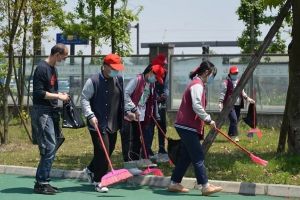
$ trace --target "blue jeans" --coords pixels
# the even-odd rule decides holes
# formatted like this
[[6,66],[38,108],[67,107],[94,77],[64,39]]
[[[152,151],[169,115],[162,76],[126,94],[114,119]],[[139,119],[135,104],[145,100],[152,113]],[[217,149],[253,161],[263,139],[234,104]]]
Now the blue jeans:
[[39,148],[40,154],[40,161],[36,173],[36,182],[43,184],[50,182],[50,173],[51,169],[55,156],[58,146],[57,140],[61,135],[61,133],[59,125],[59,121],[60,117],[58,111],[48,106],[34,105],[31,113],[32,119],[33,139]]
[[181,183],[183,177],[191,162],[193,164],[195,176],[196,176],[197,183],[202,185],[208,183],[208,179],[206,173],[206,169],[204,163],[204,154],[201,143],[200,144],[198,133],[191,131],[179,128],[176,128],[177,131],[181,139],[181,146],[179,160],[178,160],[174,170],[173,171],[171,178],[171,180],[177,183]]
[[229,128],[228,135],[231,136],[238,136],[238,130],[237,126],[240,115],[241,106],[237,106],[235,105],[233,109],[230,111],[229,116],[230,123]]

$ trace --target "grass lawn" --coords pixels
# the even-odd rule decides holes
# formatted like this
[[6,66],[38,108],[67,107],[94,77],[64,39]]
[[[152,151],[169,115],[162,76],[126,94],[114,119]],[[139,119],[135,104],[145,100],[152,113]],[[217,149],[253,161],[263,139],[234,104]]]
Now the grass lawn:
[[[249,156],[242,152],[235,146],[227,141],[223,136],[219,135],[206,156],[206,163],[209,179],[234,181],[280,184],[285,184],[300,185],[300,157],[286,154],[278,156],[276,152],[279,134],[279,130],[270,128],[261,128],[263,136],[260,141],[255,135],[251,141],[246,135],[248,128],[242,121],[239,126],[240,130],[240,144],[261,158],[270,162],[267,167],[259,166],[252,162]],[[85,128],[75,130],[71,129],[63,129],[66,140],[60,149],[54,162],[54,168],[81,170],[88,164],[92,157],[93,148],[88,130]],[[39,161],[39,155],[37,146],[31,144],[23,128],[15,122],[10,125],[9,132],[9,144],[0,146],[0,164],[8,165],[29,166],[36,167]],[[120,137],[118,135],[118,139],[112,159],[115,167],[122,167],[122,161]],[[168,163],[159,164],[159,168],[164,172],[165,176],[170,176],[173,167]],[[173,138],[179,138],[173,127],[168,127],[167,135]],[[153,142],[153,149],[157,150],[158,143],[157,134]],[[187,177],[195,177],[191,167],[186,174]],[[227,127],[224,126],[222,130],[227,133]]]

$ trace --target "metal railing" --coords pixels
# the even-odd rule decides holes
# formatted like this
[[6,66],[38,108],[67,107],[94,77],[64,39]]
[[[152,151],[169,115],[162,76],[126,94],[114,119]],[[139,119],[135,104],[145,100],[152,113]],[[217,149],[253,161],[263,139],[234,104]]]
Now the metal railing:
[[[170,55],[168,64],[169,72],[169,82],[170,96],[168,106],[168,111],[177,110],[180,104],[183,92],[189,81],[189,72],[196,68],[201,63],[203,58],[208,59],[216,65],[218,72],[213,83],[208,86],[208,104],[207,108],[210,112],[218,110],[218,102],[222,80],[226,78],[228,71],[230,65],[238,65],[240,75],[245,69],[252,55],[233,54],[213,55],[205,55],[199,54],[197,55]],[[288,86],[288,54],[269,54],[264,56],[254,72],[252,82],[247,84],[245,90],[248,95],[256,99],[257,105],[257,110],[260,112],[283,113],[286,97],[286,93]],[[69,56],[64,64],[58,64],[57,68],[58,72],[58,79],[65,83],[67,82],[69,92],[73,98],[75,103],[79,106],[79,99],[81,91],[86,81],[91,75],[100,71],[103,56]],[[124,85],[138,73],[142,73],[149,63],[149,55],[135,55],[128,57],[122,57],[126,68],[122,73],[124,78]],[[26,79],[24,87],[28,85],[28,81],[32,81],[32,76],[31,71],[35,68],[38,61],[46,57],[42,56],[40,57],[26,57],[26,64],[25,69]],[[16,86],[14,77],[12,77],[11,86],[12,91],[16,94]],[[30,95],[32,88],[29,88],[25,95]],[[20,57],[16,57],[16,63],[20,62]],[[67,88],[59,88],[64,90]],[[9,100],[10,104],[13,102]]]

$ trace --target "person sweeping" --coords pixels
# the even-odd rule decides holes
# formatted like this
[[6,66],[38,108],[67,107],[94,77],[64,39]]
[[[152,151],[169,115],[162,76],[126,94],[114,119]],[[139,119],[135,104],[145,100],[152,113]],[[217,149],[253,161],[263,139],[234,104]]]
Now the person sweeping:
[[[238,136],[238,127],[237,127],[240,115],[241,109],[244,108],[244,100],[246,100],[250,103],[254,104],[255,102],[254,100],[249,97],[248,96],[245,92],[243,89],[241,93],[235,102],[234,106],[230,112],[228,116],[230,123],[229,127],[228,134],[235,142],[239,142],[240,140]],[[223,82],[221,87],[221,91],[219,99],[219,109],[221,110],[223,109],[223,105],[227,102],[228,98],[232,95],[234,89],[237,85],[239,80],[238,77],[238,73],[239,71],[237,66],[234,65],[229,68],[229,73],[225,80]]]
[[[122,123],[124,112],[123,78],[119,75],[119,71],[124,69],[121,58],[115,54],[109,54],[104,57],[103,64],[100,72],[91,76],[86,82],[83,88],[81,96],[81,103],[84,116],[87,118],[88,126],[94,148],[94,157],[88,166],[83,170],[87,177],[90,183],[94,185],[97,192],[108,192],[108,189],[101,181],[107,172],[110,163],[106,156],[108,151],[109,156],[111,155],[115,147],[117,136],[117,131],[122,127]],[[103,142],[105,145],[105,150],[103,147]]]
[[185,89],[180,107],[176,117],[175,127],[181,139],[181,146],[179,159],[172,174],[170,183],[168,187],[168,191],[173,192],[188,192],[189,190],[180,184],[185,173],[191,163],[192,163],[198,185],[202,187],[202,195],[206,196],[218,192],[222,190],[222,188],[208,183],[208,179],[204,163],[204,153],[199,139],[203,138],[204,124],[210,125],[211,127],[215,129],[216,125],[209,114],[205,112],[206,102],[206,96],[205,92],[207,83],[212,81],[217,71],[213,63],[204,60],[193,72],[191,72],[189,77],[191,81]]

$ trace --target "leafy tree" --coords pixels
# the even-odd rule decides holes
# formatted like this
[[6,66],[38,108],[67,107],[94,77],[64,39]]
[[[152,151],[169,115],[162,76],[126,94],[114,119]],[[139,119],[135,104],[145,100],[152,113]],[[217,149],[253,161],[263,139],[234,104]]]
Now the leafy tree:
[[91,55],[95,55],[96,51],[96,46],[100,46],[100,48],[102,44],[107,44],[111,38],[112,52],[116,52],[122,55],[127,54],[131,52],[129,32],[127,28],[128,24],[138,19],[137,16],[141,9],[141,8],[135,13],[127,8],[127,0],[79,0],[76,8],[76,12],[72,12],[67,14],[66,18],[63,22],[58,25],[63,30],[66,35],[71,34],[76,34],[83,38],[87,38],[91,40]]
[[0,34],[0,36],[5,39],[3,41],[5,46],[4,47],[8,56],[8,61],[7,70],[5,76],[5,81],[2,87],[2,107],[3,115],[2,113],[3,125],[3,129],[0,133],[1,144],[7,143],[8,139],[8,125],[9,119],[8,102],[7,100],[10,93],[10,83],[14,65],[14,47],[16,38],[19,31],[19,24],[21,16],[22,11],[24,6],[27,2],[26,0],[14,0],[8,1],[2,0],[0,3],[0,18],[2,22],[1,25],[1,30],[4,30]]
[[[259,37],[263,34],[260,30],[260,25],[265,25],[263,24],[269,25],[274,22],[275,17],[270,15],[271,16],[266,16],[266,2],[261,0],[241,0],[241,4],[237,11],[238,16],[240,21],[241,19],[245,24],[245,29],[242,34],[238,39],[239,46],[242,48],[242,53],[252,53],[259,48]],[[267,50],[268,53],[284,53],[286,49],[285,42],[281,37],[281,31],[276,33],[275,38],[272,43]]]
[[64,12],[62,8],[66,3],[66,0],[30,0],[29,3],[28,8],[29,6],[30,12],[28,13],[32,13],[32,24],[33,46],[33,53],[36,55],[41,55],[41,42],[43,37],[43,33],[48,30],[49,27],[54,27],[62,21],[64,20]]
[[[216,121],[217,127],[221,127],[225,121],[229,113],[237,99],[239,94],[241,93],[247,82],[251,77],[256,67],[260,61],[262,57],[271,43],[274,37],[279,30],[284,20],[289,14],[289,13],[291,6],[291,2],[294,0],[287,0],[282,7],[281,7],[277,17],[276,18],[274,23],[271,27],[264,39],[264,40],[260,46],[255,54],[253,54],[251,59],[240,80],[233,92],[232,96],[229,97],[228,101],[221,112],[217,120]],[[217,134],[216,133],[217,130],[211,130],[204,140],[203,145],[204,152],[207,152],[211,146],[215,139]],[[298,24],[295,25],[298,26]],[[275,2],[270,2],[273,3]]]

